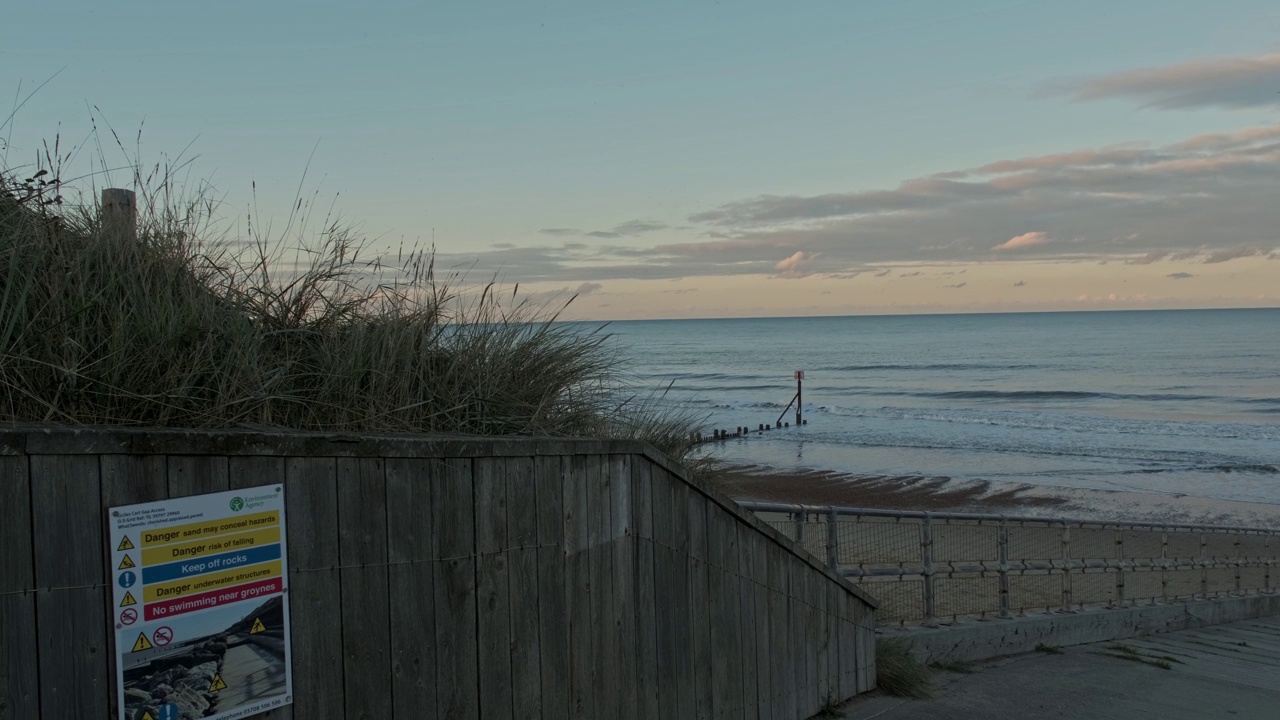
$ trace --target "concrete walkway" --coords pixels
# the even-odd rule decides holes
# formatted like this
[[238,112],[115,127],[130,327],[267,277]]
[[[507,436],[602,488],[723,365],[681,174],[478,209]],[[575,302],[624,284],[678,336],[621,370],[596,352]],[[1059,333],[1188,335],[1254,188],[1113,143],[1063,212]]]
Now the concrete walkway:
[[837,717],[861,720],[946,720],[1056,718],[1079,720],[1129,720],[1154,717],[1161,720],[1260,719],[1280,718],[1280,616],[1167,634],[1063,649],[1060,654],[1037,653],[972,665],[973,673],[938,672],[933,700],[906,700],[875,694],[854,700],[843,707]]

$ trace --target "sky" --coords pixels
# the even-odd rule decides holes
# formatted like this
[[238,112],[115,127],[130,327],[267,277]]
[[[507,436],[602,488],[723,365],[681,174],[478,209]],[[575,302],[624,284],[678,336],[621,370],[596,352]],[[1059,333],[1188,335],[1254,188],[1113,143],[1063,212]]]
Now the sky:
[[438,264],[479,283],[495,277],[538,303],[574,299],[565,316],[596,319],[1280,306],[1280,7],[1273,2],[806,2],[578,2],[401,3],[259,2],[182,3],[15,0],[0,31],[0,157],[9,168],[31,168],[42,142],[58,139],[73,171],[96,187],[130,185],[130,163],[176,162],[189,192],[216,187],[219,220],[237,234],[251,221],[281,229],[299,196],[355,225],[376,252],[434,243]]

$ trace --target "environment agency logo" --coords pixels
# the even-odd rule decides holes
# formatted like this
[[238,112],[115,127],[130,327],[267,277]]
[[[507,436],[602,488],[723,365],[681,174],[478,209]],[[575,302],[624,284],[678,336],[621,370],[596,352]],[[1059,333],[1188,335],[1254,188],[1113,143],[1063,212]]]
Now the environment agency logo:
[[234,512],[239,512],[244,509],[245,505],[243,498],[236,496],[231,499],[229,505],[230,509]]

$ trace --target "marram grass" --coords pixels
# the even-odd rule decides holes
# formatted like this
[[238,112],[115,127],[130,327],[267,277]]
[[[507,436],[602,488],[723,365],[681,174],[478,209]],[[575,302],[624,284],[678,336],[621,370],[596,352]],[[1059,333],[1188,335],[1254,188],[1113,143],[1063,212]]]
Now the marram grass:
[[96,209],[66,210],[59,200],[60,184],[43,176],[26,178],[7,171],[0,175],[0,422],[212,428],[263,427],[310,430],[618,437],[647,439],[677,457],[686,457],[696,419],[628,386],[617,351],[604,332],[555,322],[559,308],[523,303],[516,293],[497,295],[495,286],[463,290],[459,275],[437,276],[430,252],[371,258],[349,229],[327,219],[313,232],[304,217],[289,219],[293,234],[270,242],[251,230],[245,240],[211,232],[212,202],[176,200],[163,172],[157,190],[142,188],[137,235],[129,238],[99,226]]

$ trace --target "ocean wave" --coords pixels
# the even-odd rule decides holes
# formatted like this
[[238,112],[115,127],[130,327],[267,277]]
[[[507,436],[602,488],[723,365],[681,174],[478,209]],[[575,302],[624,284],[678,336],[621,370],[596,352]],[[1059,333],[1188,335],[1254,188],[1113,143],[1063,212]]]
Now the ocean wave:
[[1227,462],[1209,465],[1182,467],[1154,468],[1145,468],[1137,470],[1128,471],[1124,474],[1154,474],[1188,472],[1222,473],[1226,474],[1237,473],[1246,473],[1272,475],[1280,475],[1280,466],[1262,463],[1236,462]]
[[1036,370],[1043,369],[1047,366],[1035,364],[960,363],[908,364],[882,363],[884,364],[861,364],[834,366],[817,367],[816,371],[841,372],[905,371],[952,371],[975,370]]
[[1120,393],[1066,390],[961,390],[953,391],[925,390],[915,391],[880,389],[846,388],[826,392],[833,395],[860,396],[910,397],[945,400],[997,400],[1020,401],[1073,400],[1114,400],[1168,402],[1199,402],[1212,401],[1231,402],[1235,401],[1254,402],[1258,400],[1198,394],[1160,393]]
[[920,422],[989,426],[1019,430],[1061,432],[1077,434],[1177,436],[1190,438],[1219,439],[1280,440],[1280,426],[1268,424],[1212,423],[1196,421],[1140,420],[1074,414],[993,409],[941,409],[893,407],[849,407],[834,405],[820,405],[811,409],[807,406],[806,413],[873,420]]

